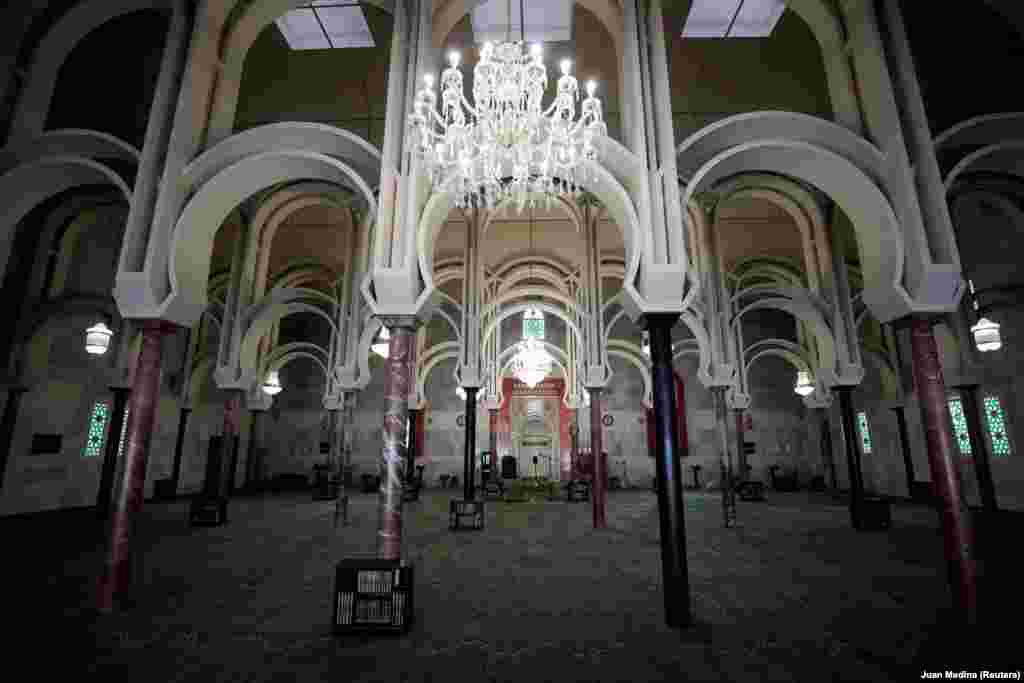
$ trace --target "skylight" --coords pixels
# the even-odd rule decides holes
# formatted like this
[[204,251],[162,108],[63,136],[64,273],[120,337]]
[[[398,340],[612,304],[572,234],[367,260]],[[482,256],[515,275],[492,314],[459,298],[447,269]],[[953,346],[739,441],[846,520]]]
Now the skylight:
[[357,2],[338,0],[314,0],[308,4],[288,12],[276,20],[277,24],[290,48],[295,50],[376,47],[362,10]]
[[768,37],[774,29],[785,9],[785,0],[694,0],[683,27],[682,36],[686,38],[761,37]]
[[[511,40],[519,40],[523,34],[527,43],[539,42],[544,43],[570,41],[571,37],[572,0],[522,0],[509,3],[508,0],[489,0],[473,10],[471,19],[474,38],[477,43],[505,41],[507,28]],[[525,32],[523,32],[523,17],[525,13]]]

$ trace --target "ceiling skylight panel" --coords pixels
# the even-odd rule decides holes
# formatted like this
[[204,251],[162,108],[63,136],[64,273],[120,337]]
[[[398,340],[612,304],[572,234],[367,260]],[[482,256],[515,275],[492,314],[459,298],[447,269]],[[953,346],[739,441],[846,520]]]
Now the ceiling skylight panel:
[[339,48],[362,48],[375,46],[373,38],[361,8],[357,5],[328,5],[325,2],[324,6],[317,6],[316,12],[330,40],[332,47]]
[[326,35],[321,27],[313,10],[308,8],[300,8],[288,12],[277,19],[276,23],[284,36],[290,48],[294,50],[326,49],[331,47]]
[[770,35],[786,8],[785,0],[745,0],[729,32],[729,37],[766,37]]
[[[509,3],[505,0],[489,0],[473,9],[471,20],[475,43],[494,42],[503,42],[507,37],[514,41],[524,38],[527,43],[537,42],[546,43],[567,41],[571,40],[572,0],[526,0],[522,5],[518,2]],[[526,19],[525,32],[523,32],[523,18],[524,10]]]
[[686,38],[714,38],[725,37],[740,7],[742,0],[694,0],[683,27],[682,36]]

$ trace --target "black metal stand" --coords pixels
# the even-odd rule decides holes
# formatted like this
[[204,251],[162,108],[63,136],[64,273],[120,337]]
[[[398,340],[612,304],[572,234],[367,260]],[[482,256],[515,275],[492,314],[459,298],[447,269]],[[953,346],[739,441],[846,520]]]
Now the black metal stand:
[[402,633],[407,633],[415,619],[414,604],[414,567],[399,560],[362,559],[345,559],[337,565],[333,601],[332,631],[335,635]]
[[450,522],[449,527],[450,531],[469,530],[484,530],[485,510],[484,501],[465,501],[454,499],[450,501]]

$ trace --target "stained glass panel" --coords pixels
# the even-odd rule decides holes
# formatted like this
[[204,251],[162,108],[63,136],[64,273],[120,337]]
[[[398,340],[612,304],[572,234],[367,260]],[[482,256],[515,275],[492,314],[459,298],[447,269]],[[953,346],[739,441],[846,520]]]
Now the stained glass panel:
[[995,396],[986,396],[983,401],[984,409],[992,450],[993,456],[1007,456],[1011,454],[1011,445],[1007,434],[1005,416],[999,398]]
[[83,457],[96,457],[101,453],[104,443],[107,423],[109,419],[109,407],[107,403],[103,402],[97,402],[94,405],[90,418],[86,442],[83,452]]
[[857,413],[857,425],[861,443],[862,453],[869,454],[872,452],[872,445],[866,412],[862,411]]
[[957,398],[948,399],[948,408],[950,413],[954,435],[961,455],[970,456],[972,453],[968,428],[961,400]]
[[543,313],[535,310],[530,310],[525,313],[523,319],[523,339],[530,339],[545,340],[545,321]]

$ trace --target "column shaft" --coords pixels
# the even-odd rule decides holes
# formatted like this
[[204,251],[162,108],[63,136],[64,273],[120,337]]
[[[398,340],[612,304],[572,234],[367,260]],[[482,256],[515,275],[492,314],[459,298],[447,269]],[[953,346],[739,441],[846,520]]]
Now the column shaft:
[[496,479],[497,475],[498,460],[497,451],[498,423],[498,409],[489,409],[489,440],[491,476]]
[[187,430],[188,420],[192,409],[184,407],[180,410],[178,427],[175,445],[174,458],[171,478],[173,483],[173,491],[176,496],[179,486],[184,442]]
[[744,443],[744,410],[735,410],[735,420],[737,453],[737,462],[739,470],[739,477],[744,481],[748,480],[747,467],[747,461]]
[[678,315],[648,315],[646,320],[650,334],[656,451],[656,473],[666,625],[676,628],[687,627],[692,623],[687,564],[681,465],[677,427],[671,343],[671,329]]
[[7,390],[7,398],[2,419],[0,423],[0,491],[2,491],[5,472],[14,436],[21,399],[27,389],[22,387],[12,387]]
[[864,491],[859,448],[857,442],[857,435],[852,396],[854,386],[838,386],[834,389],[840,400],[841,422],[845,453],[847,458],[850,495],[849,503],[851,519],[851,523],[854,529],[862,529],[862,519],[861,515]]
[[409,446],[407,450],[406,465],[406,480],[409,486],[414,486],[415,480],[415,462],[418,455],[418,450],[416,426],[421,411],[418,409],[409,409],[408,427],[409,433],[408,440]]
[[828,414],[827,408],[819,408],[821,419],[821,433],[822,437],[821,444],[823,455],[824,464],[828,471],[830,488],[834,493],[838,491],[838,485],[833,446],[832,438],[831,425]]
[[946,559],[948,563],[955,607],[961,620],[969,625],[977,622],[977,601],[976,568],[973,549],[973,536],[960,492],[959,474],[953,463],[953,440],[946,412],[946,389],[937,347],[930,321],[922,318],[914,318],[911,323],[911,336],[914,374],[923,416],[932,482],[937,496],[941,525],[943,530]]
[[397,560],[401,558],[402,540],[402,507],[403,455],[408,423],[408,398],[413,368],[413,350],[415,335],[412,326],[393,325],[390,332],[389,353],[385,370],[385,397],[386,405],[383,423],[383,444],[379,466],[380,482],[378,501],[378,556],[382,559]]
[[114,480],[117,468],[117,460],[127,403],[131,389],[118,387],[111,387],[114,398],[111,420],[107,437],[96,504],[97,517],[102,521],[109,520],[113,495]]
[[245,487],[249,490],[260,478],[260,466],[258,452],[258,439],[263,415],[265,411],[254,411],[252,418],[247,453],[246,466]]
[[723,523],[726,528],[730,528],[734,526],[736,519],[736,496],[733,487],[733,469],[731,451],[728,444],[727,421],[726,387],[713,387],[716,428],[720,452],[720,467],[723,514]]
[[124,466],[116,503],[111,516],[105,569],[98,588],[97,605],[101,611],[113,610],[115,599],[122,596],[129,587],[131,579],[132,532],[134,517],[143,507],[147,459],[157,411],[162,363],[162,337],[175,328],[164,321],[153,320],[143,324],[141,344],[129,404],[129,419],[124,450]]
[[465,387],[466,396],[465,403],[465,429],[464,452],[464,500],[469,501],[474,500],[475,490],[475,448],[476,426],[476,405],[477,387]]
[[892,409],[896,415],[900,442],[901,453],[904,465],[906,479],[907,483],[908,497],[914,498],[915,490],[914,486],[915,478],[914,467],[910,447],[909,436],[904,409],[901,405]]
[[592,506],[593,528],[602,529],[607,527],[606,517],[605,462],[603,455],[603,446],[601,398],[602,390],[596,387],[589,389],[590,396],[591,428],[591,452],[593,459],[593,475],[591,500]]
[[231,389],[229,397],[225,403],[223,429],[223,438],[221,452],[221,471],[219,495],[229,497],[234,493],[236,472],[238,457],[238,438],[240,430],[240,424],[242,397],[242,392]]

